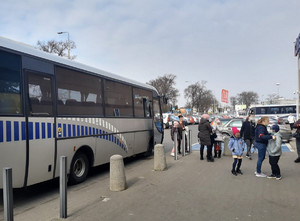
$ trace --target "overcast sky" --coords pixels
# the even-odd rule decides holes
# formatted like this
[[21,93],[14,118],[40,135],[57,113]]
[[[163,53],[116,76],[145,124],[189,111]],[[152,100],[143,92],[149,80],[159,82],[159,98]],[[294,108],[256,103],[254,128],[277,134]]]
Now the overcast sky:
[[[69,31],[71,40],[76,43],[77,49],[71,52],[77,55],[76,61],[135,80],[145,83],[165,74],[173,74],[177,76],[176,86],[180,91],[179,105],[184,105],[183,90],[190,84],[203,80],[207,81],[207,88],[213,91],[219,101],[221,96],[221,89],[227,89],[230,96],[235,96],[244,91],[256,91],[263,100],[271,94],[279,92],[281,96],[288,98],[294,98],[293,91],[297,89],[297,59],[294,55],[294,43],[300,31],[300,22],[299,18],[300,0],[149,0],[64,0],[10,0],[1,2],[0,9],[0,32],[1,36],[33,45],[39,40],[65,40],[67,35],[57,35],[57,31]],[[278,88],[275,83],[281,83]]]

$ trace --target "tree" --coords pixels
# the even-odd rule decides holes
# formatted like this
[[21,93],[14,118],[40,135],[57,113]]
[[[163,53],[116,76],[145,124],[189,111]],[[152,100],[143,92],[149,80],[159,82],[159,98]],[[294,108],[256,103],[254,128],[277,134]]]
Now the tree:
[[267,103],[270,104],[276,104],[278,99],[277,100],[278,96],[275,94],[269,94],[266,100]]
[[201,83],[197,82],[194,84],[188,86],[184,91],[185,97],[187,100],[186,106],[190,107],[191,109],[196,108],[198,112],[203,112],[201,113],[207,112],[213,105],[213,109],[215,109],[215,106],[219,104],[218,103],[213,94],[211,90],[206,89],[206,81],[202,81]]
[[172,104],[174,107],[177,102],[177,98],[179,95],[179,90],[175,88],[176,82],[175,84],[176,75],[170,74],[165,74],[164,76],[160,77],[156,78],[158,79],[151,80],[148,82],[146,83],[148,84],[154,87],[155,87],[159,94],[168,98],[168,102]]
[[252,104],[258,103],[258,99],[259,97],[257,93],[252,91],[248,91],[248,92],[245,91],[237,95],[237,99],[239,104],[245,104],[247,108]]
[[[43,51],[50,53],[56,54],[59,56],[64,57],[68,57],[68,50],[75,49],[76,47],[76,46],[75,42],[71,40],[69,41],[60,41],[50,40],[46,42],[38,41],[37,44],[37,48]],[[69,59],[74,60],[76,57],[76,55],[74,55],[69,57],[71,58]]]

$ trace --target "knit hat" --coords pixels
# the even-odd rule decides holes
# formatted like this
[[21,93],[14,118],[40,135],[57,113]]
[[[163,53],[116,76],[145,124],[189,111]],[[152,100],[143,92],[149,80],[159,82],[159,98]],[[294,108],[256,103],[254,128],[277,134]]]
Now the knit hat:
[[240,132],[236,127],[232,127],[232,132],[235,137],[235,134]]
[[201,118],[208,119],[209,119],[209,115],[207,114],[203,114],[201,117]]
[[272,126],[271,129],[276,132],[278,132],[280,129],[278,125],[276,124]]

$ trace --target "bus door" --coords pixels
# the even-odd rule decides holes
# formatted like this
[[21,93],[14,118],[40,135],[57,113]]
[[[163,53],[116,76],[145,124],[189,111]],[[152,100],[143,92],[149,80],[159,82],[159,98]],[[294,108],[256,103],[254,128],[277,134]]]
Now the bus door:
[[163,121],[161,109],[160,100],[159,98],[153,98],[153,111],[154,129],[154,145],[157,144],[161,144],[163,141],[164,130],[163,129]]
[[29,185],[51,179],[53,178],[54,162],[55,146],[54,107],[54,97],[53,76],[48,74],[41,73],[30,71],[25,71],[26,87],[25,86],[26,93],[25,97],[27,117],[26,121],[27,127],[27,154],[26,158],[27,174],[27,185]]

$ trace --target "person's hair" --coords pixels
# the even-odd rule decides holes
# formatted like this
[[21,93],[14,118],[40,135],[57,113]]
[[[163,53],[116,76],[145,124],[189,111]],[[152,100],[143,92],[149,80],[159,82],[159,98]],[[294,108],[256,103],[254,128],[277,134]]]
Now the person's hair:
[[268,119],[270,118],[266,116],[264,116],[260,118],[257,122],[257,124],[261,124]]

